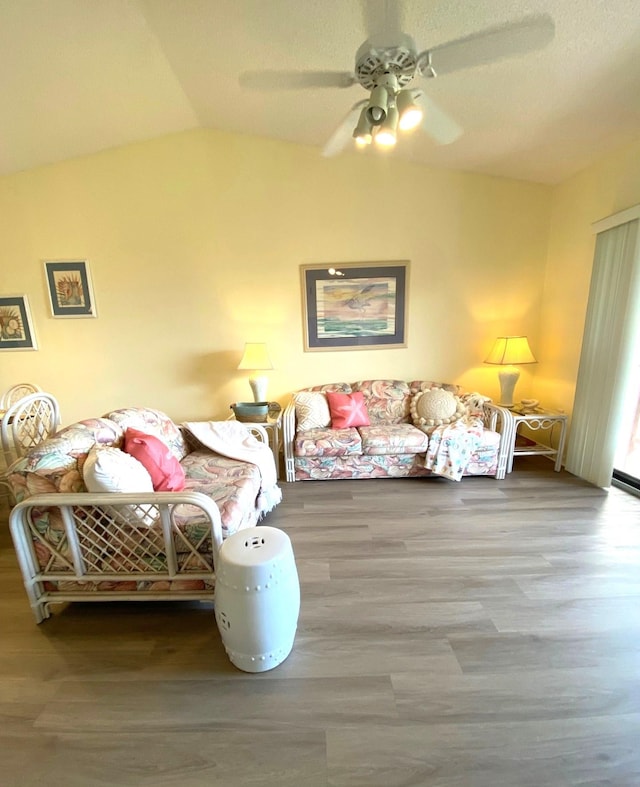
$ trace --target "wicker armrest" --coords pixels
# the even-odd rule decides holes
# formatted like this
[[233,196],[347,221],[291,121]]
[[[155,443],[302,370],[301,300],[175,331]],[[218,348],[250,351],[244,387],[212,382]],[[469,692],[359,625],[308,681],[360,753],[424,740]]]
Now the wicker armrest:
[[286,481],[291,482],[295,481],[293,445],[295,436],[296,424],[296,417],[295,402],[293,396],[284,411],[282,431],[283,435],[283,447],[285,467]]
[[496,479],[503,479],[506,475],[509,451],[509,447],[512,442],[512,420],[508,409],[486,401],[483,406],[484,414],[484,427],[500,434],[500,441]]
[[[203,580],[213,586],[219,549],[222,543],[222,525],[217,505],[204,494],[196,492],[153,492],[149,493],[60,493],[36,495],[16,505],[10,513],[9,524],[27,594],[38,623],[49,616],[49,603],[78,600],[132,600],[169,599],[178,597],[177,591],[157,590],[173,580]],[[202,527],[196,543],[186,537],[176,523],[176,514],[184,504],[195,510]],[[83,593],[77,583],[105,583],[135,581],[139,588],[131,592],[96,590]],[[200,599],[213,596],[213,591],[187,591],[178,594],[183,599]],[[48,589],[46,582],[76,584],[73,590]],[[43,511],[58,522],[58,528],[42,526]],[[144,582],[155,585],[153,589],[142,591],[139,587]],[[207,548],[210,537],[212,549]]]

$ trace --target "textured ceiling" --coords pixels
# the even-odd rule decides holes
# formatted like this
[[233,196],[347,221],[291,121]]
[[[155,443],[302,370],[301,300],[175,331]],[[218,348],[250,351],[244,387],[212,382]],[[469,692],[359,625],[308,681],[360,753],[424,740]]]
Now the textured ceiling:
[[[182,130],[204,127],[265,136],[321,148],[353,104],[366,95],[360,86],[264,92],[241,88],[238,79],[242,71],[268,69],[353,71],[355,53],[375,20],[385,19],[385,0],[54,0],[0,0],[0,175]],[[438,146],[422,131],[401,139],[391,155],[436,166],[552,183],[566,178],[611,148],[640,136],[640,0],[397,0],[397,12],[402,26],[421,51],[533,13],[550,13],[556,24],[555,40],[543,50],[420,82],[426,93],[464,128],[464,135],[450,146]],[[383,155],[369,150],[363,154],[349,150],[340,155]]]

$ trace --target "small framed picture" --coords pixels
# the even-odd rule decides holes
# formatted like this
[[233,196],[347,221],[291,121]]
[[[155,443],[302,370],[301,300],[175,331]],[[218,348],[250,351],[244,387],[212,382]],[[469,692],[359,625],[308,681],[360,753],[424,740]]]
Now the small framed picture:
[[0,350],[37,350],[37,345],[29,308],[28,300],[26,294],[17,296],[0,296]]
[[95,318],[97,315],[88,262],[84,260],[74,261],[44,261],[48,294],[53,317],[72,318]]

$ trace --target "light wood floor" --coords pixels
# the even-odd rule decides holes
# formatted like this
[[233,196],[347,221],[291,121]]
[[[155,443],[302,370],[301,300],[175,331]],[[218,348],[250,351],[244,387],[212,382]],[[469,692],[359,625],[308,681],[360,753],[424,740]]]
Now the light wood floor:
[[640,500],[615,489],[607,494],[565,473],[555,474],[549,461],[534,457],[518,459],[514,473],[504,481],[476,477],[458,483],[435,479],[283,483],[284,502],[265,522],[291,534],[301,581],[302,607],[294,652],[278,669],[257,676],[238,671],[226,659],[210,606],[192,604],[78,604],[54,608],[54,618],[36,627],[26,600],[3,516],[0,531],[0,602],[2,641],[0,648],[0,784],[4,787],[147,787],[246,786],[257,787],[388,787],[419,785],[434,787],[638,787],[640,776]]

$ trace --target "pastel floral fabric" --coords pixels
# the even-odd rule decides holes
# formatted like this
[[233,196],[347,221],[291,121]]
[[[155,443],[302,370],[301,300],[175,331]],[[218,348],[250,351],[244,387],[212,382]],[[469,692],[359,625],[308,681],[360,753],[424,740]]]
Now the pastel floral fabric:
[[367,380],[353,383],[353,390],[362,392],[366,403],[371,424],[381,423],[390,424],[408,421],[409,417],[410,389],[406,382],[398,380]]
[[354,427],[343,429],[313,429],[296,433],[294,448],[295,455],[300,457],[317,456],[336,457],[341,456],[362,455],[362,442],[359,431]]
[[[479,394],[464,394],[458,385],[421,380],[408,381],[380,379],[316,386],[307,390],[319,391],[362,392],[371,424],[350,429],[314,429],[304,432],[296,431],[293,441],[293,467],[296,479],[403,477],[437,474],[455,481],[466,475],[495,475],[497,471],[500,435],[485,428],[483,421],[482,398]],[[416,393],[440,389],[463,399],[468,413],[454,424],[422,430],[411,424],[410,403]]]
[[429,442],[428,436],[423,432],[410,424],[398,423],[387,424],[360,428],[359,432],[362,440],[362,453],[366,455],[409,454],[425,453]]
[[296,479],[301,480],[377,478],[397,478],[426,475],[430,475],[430,471],[424,468],[424,455],[416,454],[375,455],[352,457],[345,456],[332,458],[327,457],[309,458],[295,458]]
[[189,448],[185,439],[178,426],[163,412],[149,408],[124,408],[107,413],[104,417],[113,421],[119,425],[124,433],[129,427],[159,438],[169,447],[176,457],[180,461],[188,454]]
[[119,447],[122,443],[123,435],[122,429],[115,423],[105,418],[95,418],[81,421],[61,430],[53,437],[41,443],[12,465],[8,477],[8,481],[16,503],[36,494],[52,492],[86,492],[82,471],[87,455],[94,445]]
[[[108,417],[89,419],[73,424],[37,446],[11,466],[7,480],[17,503],[38,493],[87,492],[82,471],[89,452],[95,444],[122,448],[125,429],[130,426],[155,434],[177,453],[189,450],[177,426],[160,411],[131,409],[114,411]],[[260,473],[255,465],[221,456],[205,450],[195,450],[184,454],[181,465],[185,472],[185,490],[201,492],[212,498],[219,508],[225,537],[244,527],[256,525],[261,514],[255,503],[261,484]],[[131,580],[90,582],[74,580],[73,558],[66,536],[65,527],[57,508],[33,510],[34,548],[40,568],[69,575],[69,581],[45,582],[47,589],[84,592],[109,590],[127,592],[139,590],[195,591],[211,587],[205,580],[175,580],[170,582],[136,581]],[[208,525],[199,509],[184,505],[174,511],[178,532],[175,537],[178,561],[184,570],[204,572],[212,564],[212,545]],[[164,558],[162,551],[161,525],[159,520],[142,530],[124,521],[120,526],[130,530],[130,544],[139,544],[137,549],[104,554],[99,557],[99,569],[117,572],[119,566],[131,572],[133,562],[139,560],[141,570]]]
[[323,384],[324,385],[315,386],[303,389],[302,390],[308,391],[327,392],[332,391],[342,393],[348,393],[352,392],[352,388],[350,384],[342,382],[337,383]]
[[[207,450],[196,450],[187,455],[180,463],[185,472],[185,491],[201,492],[214,500],[220,511],[223,533],[225,537],[244,527],[257,525],[259,512],[256,506],[256,501],[261,485],[260,473],[255,465],[224,457]],[[176,517],[179,523],[186,526],[190,521],[188,506],[183,506]]]

